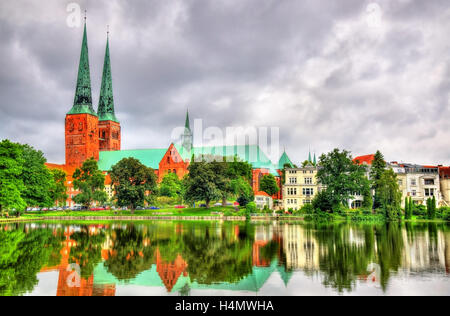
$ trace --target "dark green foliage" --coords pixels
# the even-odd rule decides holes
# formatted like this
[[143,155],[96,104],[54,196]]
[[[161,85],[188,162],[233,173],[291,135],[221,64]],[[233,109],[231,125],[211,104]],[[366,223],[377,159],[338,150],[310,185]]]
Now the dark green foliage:
[[431,220],[434,220],[436,217],[436,200],[434,196],[432,197],[434,198],[428,198],[427,201],[427,218]]
[[8,140],[3,140],[0,144],[0,212],[5,211],[10,211],[14,209],[19,210],[25,210],[26,204],[21,195],[25,189],[21,175],[23,171],[23,166],[24,162],[21,145],[13,143]]
[[334,209],[332,208],[339,203],[336,196],[331,193],[330,191],[326,190],[321,190],[323,191],[319,191],[312,201],[312,205],[313,209],[318,209],[323,212],[330,212]]
[[401,194],[398,183],[397,178],[395,174],[392,169],[388,169],[383,172],[380,178],[376,183],[378,200],[379,198],[380,207],[384,212],[386,219],[391,220],[396,220],[401,218]]
[[329,197],[329,202],[334,205],[341,204],[347,205],[347,200],[351,198],[354,192],[366,192],[368,183],[365,173],[367,167],[353,163],[352,158],[349,151],[343,150],[335,149],[326,155],[324,154],[320,156],[319,161],[320,168],[317,174],[317,177],[321,185],[326,186],[327,197]]
[[65,187],[66,178],[66,174],[63,170],[57,169],[51,169],[50,172],[53,178],[53,184],[49,191],[52,201],[54,201],[58,204],[63,205],[65,205],[68,196],[66,192],[67,190],[66,185]]
[[201,201],[205,201],[208,209],[212,200],[217,200],[222,198],[225,185],[225,181],[224,177],[225,171],[225,165],[222,163],[210,163],[203,161],[194,161],[188,166],[189,173],[185,181],[185,199],[190,202]]
[[411,197],[407,197],[406,199],[405,197],[405,220],[409,220],[412,219],[413,211],[413,206],[412,199]]
[[375,190],[374,203],[373,207],[378,209],[381,205],[381,203],[379,193],[379,187],[378,189],[379,182],[386,168],[386,163],[384,159],[384,157],[380,151],[377,151],[374,156],[374,160],[372,161],[372,165],[370,171],[371,188]]
[[80,204],[88,208],[92,205],[93,202],[98,202],[101,204],[107,201],[107,196],[104,190],[105,175],[98,169],[98,165],[96,159],[91,158],[85,161],[81,167],[76,169],[73,175],[73,180],[74,188],[81,192],[74,197],[74,201],[78,204]]
[[167,173],[163,178],[159,186],[159,195],[161,196],[165,196],[174,198],[179,196],[182,192],[182,182],[175,173]]
[[263,176],[260,181],[260,185],[259,189],[264,192],[271,196],[275,194],[280,190],[278,186],[274,176],[271,174],[267,174]]
[[134,158],[124,158],[112,167],[110,173],[111,178],[116,193],[117,203],[120,206],[126,206],[130,208],[133,214],[137,206],[144,206],[147,194],[151,194],[157,189],[156,180],[156,176],[153,169],[145,166],[138,160]]
[[21,178],[24,184],[24,189],[21,195],[28,206],[42,206],[49,207],[53,205],[55,200],[53,200],[50,191],[54,185],[53,177],[49,170],[45,165],[46,161],[42,152],[36,150],[32,147],[28,145],[22,145],[22,153],[23,161]]

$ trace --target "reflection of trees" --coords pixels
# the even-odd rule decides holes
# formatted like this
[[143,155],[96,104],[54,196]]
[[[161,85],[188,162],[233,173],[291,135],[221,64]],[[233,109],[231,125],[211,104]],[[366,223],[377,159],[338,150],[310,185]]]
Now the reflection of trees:
[[387,284],[392,271],[397,271],[401,267],[402,261],[402,255],[404,247],[401,229],[401,224],[397,222],[389,222],[384,225],[377,226],[376,232],[377,246],[377,251],[378,263],[380,267],[380,283],[383,289],[386,290]]
[[113,245],[110,250],[108,259],[104,263],[107,270],[120,280],[129,280],[134,278],[143,271],[150,269],[152,264],[155,260],[154,255],[156,249],[150,245],[148,239],[143,231],[138,230],[134,225],[129,225],[124,229],[113,229],[111,236]]
[[[238,239],[234,234],[234,226],[225,223],[220,229],[220,233],[216,234],[216,228],[209,224],[203,225],[200,230],[198,223],[196,226],[189,226],[180,239],[180,243],[182,246],[181,254],[188,264],[188,270],[191,280],[204,284],[208,284],[220,282],[236,282],[252,272],[252,249],[253,239],[248,238],[254,235],[254,227],[250,225],[245,225],[239,226],[239,230]],[[197,228],[194,233],[195,227]]]
[[93,273],[95,266],[102,261],[101,252],[103,244],[105,240],[105,234],[103,230],[99,230],[94,234],[89,234],[88,226],[84,226],[80,232],[76,232],[72,234],[71,239],[76,240],[76,246],[71,248],[69,262],[79,264],[81,269],[81,277],[86,279],[90,277]]
[[373,257],[374,242],[373,241],[373,233],[370,227],[363,229],[364,241],[360,242],[351,239],[350,226],[341,224],[341,225],[317,225],[315,236],[321,248],[319,262],[320,270],[325,273],[324,285],[334,287],[340,292],[345,289],[351,290],[358,275],[364,275],[367,271],[367,267]]
[[208,284],[220,282],[235,282],[241,279],[246,275],[250,274],[252,270],[252,242],[249,240],[244,240],[237,242],[233,242],[215,237],[204,238],[186,235],[183,238],[184,248],[183,257],[189,264],[188,268],[190,279],[203,284]]
[[43,229],[35,230],[25,233],[21,228],[13,231],[0,231],[0,295],[19,295],[32,290],[38,281],[36,277],[37,273],[47,264],[51,254],[60,250],[60,244],[57,239],[53,236],[50,230]]

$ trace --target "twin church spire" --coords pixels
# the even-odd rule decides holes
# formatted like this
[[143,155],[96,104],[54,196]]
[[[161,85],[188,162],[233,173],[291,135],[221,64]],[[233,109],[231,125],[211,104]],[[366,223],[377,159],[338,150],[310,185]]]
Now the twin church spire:
[[113,121],[119,123],[115,115],[112,85],[111,67],[110,63],[109,44],[109,35],[108,35],[105,54],[102,79],[99,102],[97,114],[95,111],[92,104],[92,99],[90,73],[86,25],[85,21],[84,27],[83,38],[81,50],[80,59],[76,89],[73,107],[67,114],[91,114],[99,117],[99,121]]

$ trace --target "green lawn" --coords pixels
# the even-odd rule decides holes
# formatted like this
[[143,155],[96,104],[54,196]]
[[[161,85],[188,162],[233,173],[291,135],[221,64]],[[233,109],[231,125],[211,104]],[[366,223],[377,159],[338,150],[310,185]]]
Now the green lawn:
[[221,215],[216,213],[225,213],[226,211],[230,211],[234,213],[234,208],[231,206],[222,207],[223,206],[213,207],[208,209],[204,208],[186,208],[182,209],[170,208],[164,208],[157,210],[136,210],[132,215],[130,210],[124,211],[119,210],[103,211],[54,211],[32,212],[23,214],[21,218],[27,218],[29,217],[34,218],[56,216],[74,216],[78,217],[87,216],[219,216]]

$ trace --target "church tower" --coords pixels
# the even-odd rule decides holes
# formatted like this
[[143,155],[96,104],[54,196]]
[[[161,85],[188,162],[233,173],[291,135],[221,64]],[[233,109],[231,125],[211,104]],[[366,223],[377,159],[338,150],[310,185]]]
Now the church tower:
[[78,73],[75,96],[73,106],[70,111],[66,114],[65,123],[65,147],[66,165],[76,167],[81,166],[84,161],[92,157],[98,161],[99,157],[98,117],[93,108],[92,103],[90,74],[86,27],[86,22],[85,20],[83,38]]
[[100,151],[115,151],[121,149],[121,128],[120,123],[115,116],[114,105],[110,59],[109,46],[109,31],[108,33],[104,62],[101,88],[98,108],[99,126],[98,124],[99,132],[99,146]]
[[184,132],[182,136],[182,145],[185,151],[190,154],[193,146],[193,134],[190,128],[189,114],[187,110],[186,116],[185,127]]

